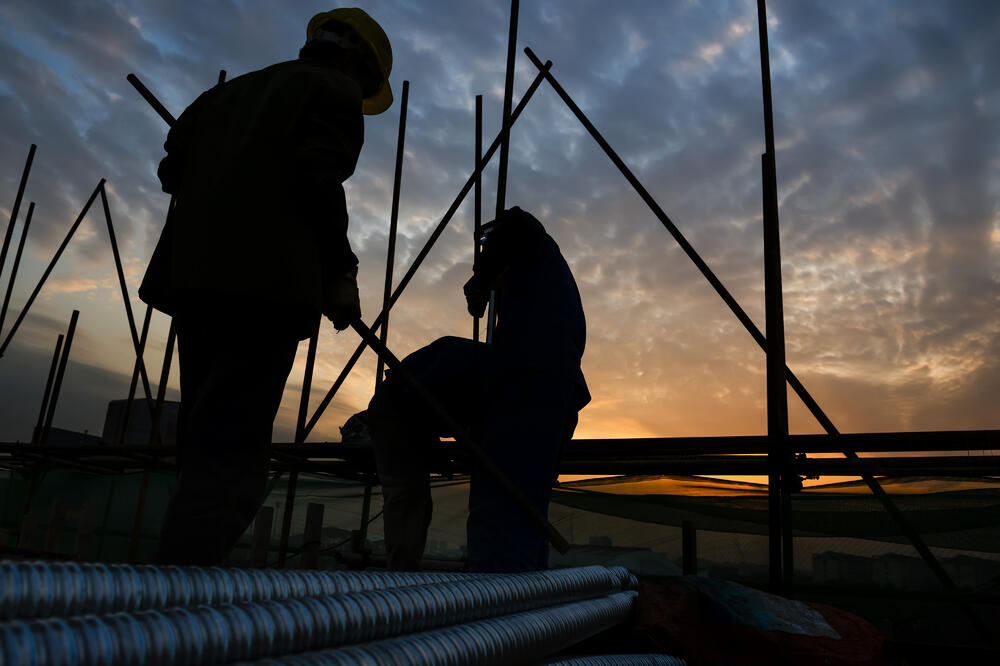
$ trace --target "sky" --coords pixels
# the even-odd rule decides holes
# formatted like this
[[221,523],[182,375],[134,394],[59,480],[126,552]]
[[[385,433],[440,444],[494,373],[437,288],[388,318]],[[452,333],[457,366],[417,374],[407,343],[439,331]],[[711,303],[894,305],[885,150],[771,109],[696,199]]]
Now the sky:
[[[788,364],[842,432],[1000,428],[1000,52],[1000,4],[987,2],[771,0],[768,9]],[[30,143],[39,145],[0,288],[5,288],[29,200],[37,204],[3,336],[99,179],[104,178],[136,317],[145,311],[135,293],[163,223],[168,200],[155,176],[167,127],[125,80],[134,71],[175,116],[225,70],[230,78],[298,55],[308,19],[331,3],[233,0],[206,3],[12,0],[0,4],[0,228],[5,232]],[[690,436],[760,434],[766,431],[765,360],[759,348],[560,99],[543,83],[512,131],[507,202],[535,213],[558,243],[579,284],[589,327],[583,366],[594,400],[581,413],[576,437]],[[554,62],[552,72],[763,331],[764,325],[760,155],[765,147],[755,1],[525,0],[520,6],[514,99],[518,100],[536,73],[522,47]],[[395,103],[385,114],[366,118],[366,142],[355,174],[347,183],[351,243],[359,257],[362,310],[369,324],[381,307],[402,81],[410,81],[395,274],[397,282],[470,175],[474,157],[474,96],[484,95],[486,141],[499,131],[510,2],[497,0],[378,0],[361,4],[383,26],[393,45]],[[73,308],[81,313],[54,425],[100,433],[108,400],[125,397],[134,357],[99,200],[79,229],[0,363],[0,441],[30,439],[57,335],[65,331]],[[401,357],[443,335],[472,335],[461,288],[471,271],[472,200],[469,196],[391,313],[389,347]],[[367,352],[310,437],[311,441],[339,440],[338,426],[368,403],[377,359]],[[327,321],[320,337],[312,404],[328,389],[359,341],[351,330],[336,334]],[[306,356],[303,341],[275,425],[275,441],[291,440]],[[155,390],[169,320],[156,313],[146,356]],[[791,432],[821,431],[789,390]],[[496,159],[484,177],[484,220],[495,209]],[[233,336],[269,314],[262,308],[233,323]],[[168,380],[168,397],[178,397],[176,365]]]

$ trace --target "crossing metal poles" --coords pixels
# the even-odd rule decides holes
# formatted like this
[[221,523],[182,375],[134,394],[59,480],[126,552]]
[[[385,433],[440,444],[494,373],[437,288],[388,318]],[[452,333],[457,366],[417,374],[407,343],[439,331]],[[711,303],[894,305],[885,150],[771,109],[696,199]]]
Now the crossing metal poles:
[[[444,230],[455,214],[474,183],[476,172],[470,176],[441,220],[430,236],[393,292],[390,302],[390,309],[396,302]],[[306,426],[306,436],[312,430],[358,360],[369,344],[362,340],[321,402]],[[543,73],[539,73],[528,88],[512,113],[510,122],[512,126],[544,78]],[[498,135],[483,157],[483,165],[487,164],[499,146],[500,139]],[[381,325],[382,319],[381,314],[373,324],[374,328]],[[546,72],[552,63],[548,62],[540,67]]]
[[[712,286],[762,350],[767,351],[766,338],[714,273],[647,190],[550,72],[551,60],[543,65],[530,48],[525,48],[525,52],[537,69],[545,72],[544,76],[554,90],[632,186],[636,192]],[[930,550],[917,530],[871,474],[862,473],[861,477],[897,524],[942,585],[951,590],[957,589],[955,584]],[[786,364],[784,371],[789,384],[827,433],[838,436],[839,431],[815,400]],[[858,459],[857,453],[845,450],[842,455],[854,461]],[[980,619],[976,624],[982,634],[985,626]]]

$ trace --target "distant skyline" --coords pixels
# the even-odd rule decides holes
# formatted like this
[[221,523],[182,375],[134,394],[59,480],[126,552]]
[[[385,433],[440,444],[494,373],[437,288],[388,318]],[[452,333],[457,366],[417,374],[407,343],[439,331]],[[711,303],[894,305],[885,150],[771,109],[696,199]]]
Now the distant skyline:
[[[991,2],[874,2],[768,1],[788,363],[842,432],[1000,428],[1000,122],[1000,5]],[[134,71],[176,116],[225,69],[230,78],[297,55],[309,17],[333,3],[67,1],[14,0],[0,7],[0,233],[5,232],[29,144],[39,148],[0,284],[4,290],[29,201],[38,205],[2,338],[97,181],[104,176],[137,318],[145,308],[135,293],[164,220],[167,200],[155,176],[167,127],[124,79]],[[579,283],[589,323],[583,366],[594,400],[581,414],[577,438],[757,434],[765,432],[764,355],[553,91],[543,83],[513,130],[507,202],[535,213],[560,245]],[[530,45],[612,145],[763,331],[764,327],[760,166],[764,134],[755,2],[522,1],[520,7],[514,103],[537,73],[521,49]],[[366,118],[366,141],[357,170],[347,184],[351,243],[360,257],[363,319],[371,324],[380,309],[402,81],[411,84],[395,269],[397,283],[472,171],[475,94],[484,94],[486,143],[499,130],[510,0],[358,2],[383,25],[393,45],[395,104],[383,115]],[[126,396],[133,355],[99,201],[92,209],[0,363],[0,441],[31,438],[54,342],[76,307],[82,314],[54,425],[99,433],[107,401]],[[471,269],[471,193],[390,315],[389,347],[400,357],[440,336],[472,334],[461,288]],[[367,351],[309,440],[339,440],[338,426],[368,403],[377,359]],[[314,408],[359,341],[351,330],[337,334],[324,322],[312,391]],[[275,428],[275,441],[291,440],[307,345],[302,343]],[[146,357],[155,390],[167,329],[167,317],[157,314]],[[789,390],[792,432],[821,430]],[[493,217],[496,159],[484,179],[483,220]],[[233,335],[270,314],[259,310],[234,323]],[[177,398],[176,361],[167,397]]]

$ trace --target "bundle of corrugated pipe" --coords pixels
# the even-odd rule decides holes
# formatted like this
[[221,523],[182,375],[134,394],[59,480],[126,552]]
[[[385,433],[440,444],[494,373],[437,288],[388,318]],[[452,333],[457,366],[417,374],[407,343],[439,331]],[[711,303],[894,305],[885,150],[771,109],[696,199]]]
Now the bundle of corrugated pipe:
[[[538,663],[606,629],[627,621],[634,609],[637,581],[625,568],[593,566],[519,574],[475,574],[288,571],[0,561],[0,664],[41,666],[194,665],[241,663],[274,664],[501,664]],[[549,663],[595,666],[603,664],[642,664],[676,666],[684,661],[661,655],[627,655],[577,658]]]

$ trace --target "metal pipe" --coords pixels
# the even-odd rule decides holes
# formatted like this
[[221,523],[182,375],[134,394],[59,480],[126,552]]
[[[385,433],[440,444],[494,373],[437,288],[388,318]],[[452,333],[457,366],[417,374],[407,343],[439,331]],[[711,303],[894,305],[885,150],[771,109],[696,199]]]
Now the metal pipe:
[[[474,172],[475,176],[474,191],[474,270],[478,263],[481,250],[481,245],[479,236],[481,227],[482,203],[482,134],[483,112],[483,95],[475,95],[475,143]],[[479,317],[473,316],[473,339],[477,344],[479,341]]]
[[[444,216],[432,233],[393,292],[389,305],[389,310],[393,307],[443,231],[452,218],[473,185],[476,174],[471,174]],[[305,436],[309,434],[325,410],[368,345],[362,340],[350,358],[331,388],[320,403],[306,427]],[[512,126],[544,78],[541,72],[528,88],[511,115]],[[483,166],[488,162],[499,146],[500,137],[498,136],[484,156]],[[381,313],[372,326],[380,326],[382,322]],[[542,65],[543,70],[547,71],[552,62]]]
[[50,397],[53,382],[59,359],[64,338],[64,334],[59,333],[47,378],[37,422],[33,432],[32,444],[40,444],[48,404]]
[[359,319],[351,323],[351,327],[360,335],[379,356],[384,358],[394,373],[398,374],[446,426],[456,441],[470,453],[478,465],[500,485],[528,519],[546,535],[550,543],[561,553],[568,552],[569,544],[553,525],[530,502],[523,493],[506,475],[463,427],[455,421],[447,411],[373,334]]
[[[341,648],[261,660],[255,663],[262,665],[313,666],[352,666],[356,664],[420,664],[424,666],[451,666],[455,664],[476,664],[480,666],[532,663],[556,653],[614,626],[628,621],[634,611],[638,593],[629,591],[600,598],[527,611],[419,633]],[[672,661],[666,663],[675,666],[684,662]]]
[[171,318],[168,333],[166,346],[158,384],[151,426],[151,433],[149,441],[150,445],[162,444],[162,410],[165,398],[176,340],[176,333],[175,320]]
[[[353,592],[474,579],[489,576],[480,574],[322,571],[191,567],[37,561],[0,560],[0,620],[64,617],[86,614],[103,614],[177,606],[216,605],[228,603],[342,594]],[[607,569],[620,587],[630,586],[626,574],[617,569]]]
[[789,593],[794,567],[789,494],[792,490],[789,481],[788,459],[792,453],[788,448],[788,427],[786,367],[780,256],[780,243],[771,86],[765,0],[757,0],[766,149],[762,157],[763,228],[766,341],[767,432],[771,442],[769,457],[769,510],[771,514],[769,537],[770,585],[773,592]]
[[311,335],[308,343],[306,363],[304,372],[302,389],[300,395],[300,402],[296,425],[295,442],[298,443],[304,441],[305,435],[304,436],[305,421],[307,416],[309,399],[318,344],[318,330]]
[[279,546],[277,564],[278,568],[283,570],[287,558],[288,548],[298,477],[298,470],[295,469],[290,472],[286,492],[286,497],[281,532],[279,538]]
[[79,310],[73,310],[70,321],[54,382],[46,416],[41,435],[40,442],[46,444],[50,432],[55,411],[62,382],[68,362],[71,347],[79,315]]
[[[397,229],[402,166],[404,151],[407,105],[408,99],[409,81],[403,80],[396,156],[387,254],[382,310],[382,323],[380,331],[380,340],[383,345],[387,344],[388,323]],[[378,359],[375,385],[376,389],[382,381],[384,368],[383,359]]]
[[[766,340],[763,334],[666,214],[550,72],[546,70],[545,77],[555,91],[597,142],[607,155],[708,281],[762,349],[766,350]],[[861,477],[894,519],[942,584],[951,589],[955,589],[954,583],[923,541],[918,532],[871,475]],[[817,420],[829,434],[839,434],[838,430],[786,364],[785,370],[786,376],[793,389]],[[541,62],[530,48],[525,48],[525,52],[534,65],[541,70],[543,66]],[[852,459],[857,457],[856,452],[844,451],[845,456]],[[551,66],[549,61],[545,67]]]
[[[495,219],[500,217],[505,208],[510,136],[510,112],[515,64],[516,42],[519,7],[519,0],[512,0],[511,9],[505,77],[505,83],[501,127],[501,139],[495,214]],[[496,325],[496,298],[495,291],[491,290],[488,303],[486,342],[492,342]]]
[[[13,232],[17,219],[24,192],[37,147],[36,144],[30,144],[29,151],[19,184],[2,247],[0,250],[0,275],[2,275]],[[0,314],[0,331],[2,331],[6,306],[3,314]],[[12,285],[14,278],[13,272],[9,281]]]
[[169,608],[132,612],[0,623],[0,654],[6,663],[37,663],[40,653],[48,663],[101,664],[107,666],[142,663],[199,665],[262,658],[375,640],[613,594],[621,608],[615,621],[625,618],[635,602],[636,592],[621,593],[608,571],[566,570],[474,578],[467,580],[323,596]]
[[[2,332],[3,323],[5,319],[16,278],[20,262],[33,215],[35,206],[35,202],[29,202],[29,207],[22,230],[12,267],[11,272],[2,307],[0,310],[0,332]],[[0,271],[2,271],[2,262],[0,262]]]
[[34,290],[21,310],[19,315],[0,348],[0,358],[7,348],[34,301],[52,270],[96,198],[103,187],[106,180],[102,178],[91,194],[79,215],[76,219],[42,275]]
[[139,79],[134,73],[129,73],[126,78],[129,83],[133,85],[139,93],[156,112],[169,126],[173,126],[176,121],[175,117],[169,112]]

